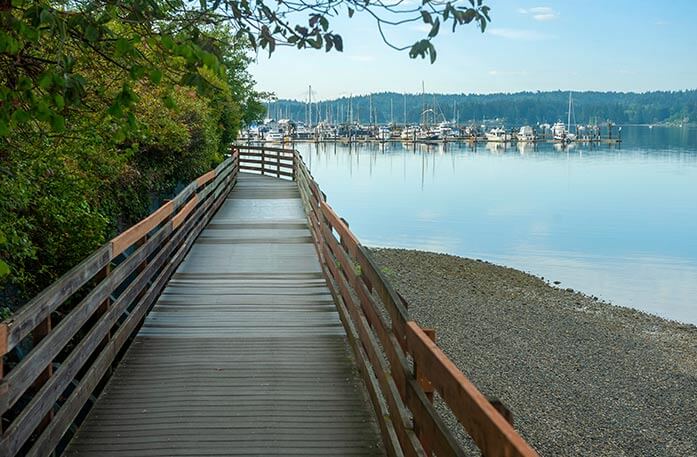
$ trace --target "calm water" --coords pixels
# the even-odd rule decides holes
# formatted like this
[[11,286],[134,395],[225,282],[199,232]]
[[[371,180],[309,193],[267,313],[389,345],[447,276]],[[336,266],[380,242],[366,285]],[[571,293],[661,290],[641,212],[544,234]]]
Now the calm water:
[[301,145],[297,146],[334,208],[349,221],[353,230],[366,245],[424,249],[483,259],[521,269],[624,306],[629,306],[668,318],[697,324],[697,129],[624,127],[622,147],[573,145],[565,151],[542,144],[535,148],[455,145],[419,147],[397,144],[381,146]]

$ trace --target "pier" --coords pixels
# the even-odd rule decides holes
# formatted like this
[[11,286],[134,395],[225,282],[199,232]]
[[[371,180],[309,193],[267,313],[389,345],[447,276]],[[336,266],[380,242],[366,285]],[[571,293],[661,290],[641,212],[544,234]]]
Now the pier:
[[511,417],[502,405],[490,403],[438,347],[433,330],[423,328],[409,317],[408,304],[392,287],[345,221],[335,213],[296,150],[234,145],[229,158],[191,184],[147,218],[115,237],[0,324],[0,414],[2,418],[0,456],[94,455],[98,456],[241,455],[466,455],[456,430],[446,426],[442,410],[446,408],[485,456],[537,456],[500,411]]

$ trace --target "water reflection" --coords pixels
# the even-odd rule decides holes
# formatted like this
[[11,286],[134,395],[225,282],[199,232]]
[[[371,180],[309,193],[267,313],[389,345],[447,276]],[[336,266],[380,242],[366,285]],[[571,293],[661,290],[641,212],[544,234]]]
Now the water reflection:
[[515,267],[561,282],[563,287],[570,287],[623,304],[679,320],[697,323],[697,129],[623,128],[623,146],[578,144],[558,149],[549,144],[487,145],[452,144],[442,145],[383,144],[347,145],[298,145],[312,171],[335,208],[351,222],[351,226],[366,244],[419,248],[485,259]]

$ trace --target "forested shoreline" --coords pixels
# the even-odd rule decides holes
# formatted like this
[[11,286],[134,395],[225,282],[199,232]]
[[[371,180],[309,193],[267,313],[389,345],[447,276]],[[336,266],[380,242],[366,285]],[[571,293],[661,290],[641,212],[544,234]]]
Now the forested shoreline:
[[[333,122],[345,122],[349,121],[383,123],[419,123],[424,109],[432,109],[437,113],[430,119],[437,122],[444,120],[466,123],[497,119],[502,123],[513,125],[552,123],[558,120],[567,120],[569,91],[549,91],[488,94],[426,94],[386,92],[363,95],[347,96],[313,103],[313,124],[319,119],[327,119]],[[657,91],[641,93],[623,92],[572,91],[575,121],[582,124],[612,122],[616,124],[668,124],[675,125],[697,123],[697,90],[679,91]],[[296,120],[307,121],[307,100],[293,100],[281,99],[269,104],[269,112],[276,118],[287,117]]]
[[58,10],[47,5],[31,4],[2,15],[3,27],[0,37],[0,234],[0,291],[3,316],[36,294],[108,240],[152,211],[162,200],[173,195],[178,188],[220,163],[242,124],[263,117],[264,109],[247,68],[250,62],[248,42],[235,36],[227,27],[196,24],[182,27],[182,18],[162,12],[138,11],[130,4],[84,11]]

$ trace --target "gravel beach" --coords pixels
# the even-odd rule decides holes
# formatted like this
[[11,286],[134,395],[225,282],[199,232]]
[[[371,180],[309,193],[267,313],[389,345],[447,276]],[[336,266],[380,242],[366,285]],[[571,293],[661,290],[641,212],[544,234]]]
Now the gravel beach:
[[574,291],[551,286],[542,279],[517,270],[481,261],[421,251],[372,248],[372,252],[384,272],[409,302],[411,316],[423,326],[435,328],[439,345],[486,396],[500,399],[513,413],[516,429],[544,456],[697,456],[697,327],[670,321],[627,308],[615,306]]

